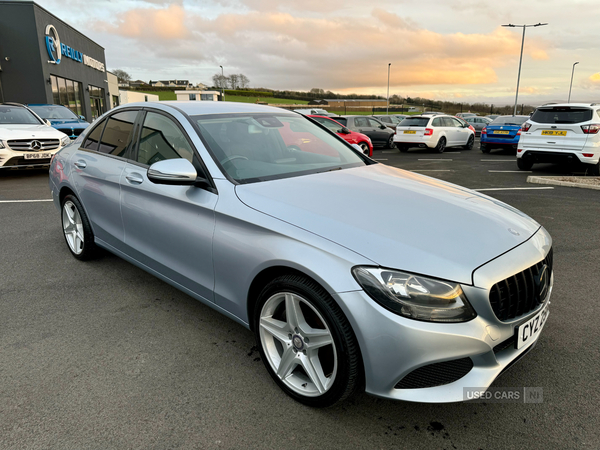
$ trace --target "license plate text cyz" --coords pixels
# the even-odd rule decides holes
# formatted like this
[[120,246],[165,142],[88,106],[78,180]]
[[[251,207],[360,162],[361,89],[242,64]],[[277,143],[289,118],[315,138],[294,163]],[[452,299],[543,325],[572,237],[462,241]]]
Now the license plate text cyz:
[[547,304],[542,311],[534,317],[517,328],[517,333],[516,348],[519,349],[525,345],[525,344],[535,340],[541,331],[549,315],[549,308]]

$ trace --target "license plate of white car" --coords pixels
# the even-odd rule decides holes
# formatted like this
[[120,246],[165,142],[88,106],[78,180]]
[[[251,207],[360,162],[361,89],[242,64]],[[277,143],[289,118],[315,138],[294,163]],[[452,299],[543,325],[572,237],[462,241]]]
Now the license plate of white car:
[[543,309],[534,317],[516,328],[517,338],[516,348],[519,349],[528,344],[536,340],[540,333],[549,315],[549,303],[547,302]]
[[25,154],[24,157],[26,159],[46,159],[51,157],[51,154],[49,153],[27,153],[29,154]]
[[416,134],[416,131],[405,130],[404,133],[405,134]]

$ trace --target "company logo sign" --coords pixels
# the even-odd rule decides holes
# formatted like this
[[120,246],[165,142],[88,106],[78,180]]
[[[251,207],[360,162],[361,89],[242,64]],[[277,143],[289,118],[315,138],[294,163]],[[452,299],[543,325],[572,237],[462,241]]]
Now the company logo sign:
[[34,140],[30,142],[30,149],[35,150],[40,150],[42,147],[42,145],[40,141]]
[[52,64],[60,64],[62,55],[77,62],[103,72],[105,71],[105,67],[103,63],[93,58],[88,56],[61,42],[56,28],[52,25],[47,25],[45,31],[45,35],[46,48],[50,59],[48,62]]
[[61,60],[61,45],[59,36],[57,31],[53,25],[47,25],[45,32],[46,38],[45,36],[46,46],[50,59],[49,63],[59,64]]
[[534,280],[537,288],[539,301],[543,301],[545,299],[549,291],[550,285],[550,270],[545,263],[540,269],[537,275]]

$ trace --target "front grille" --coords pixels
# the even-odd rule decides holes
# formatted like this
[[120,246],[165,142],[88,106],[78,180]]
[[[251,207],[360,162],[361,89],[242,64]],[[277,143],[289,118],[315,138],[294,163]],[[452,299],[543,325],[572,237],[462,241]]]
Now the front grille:
[[[17,151],[25,151],[29,152],[34,151],[47,151],[57,149],[61,142],[57,139],[15,139],[13,140],[8,140],[8,145],[12,150]],[[32,147],[32,143],[37,142],[40,144],[39,147],[35,144],[33,149]]]
[[465,376],[473,367],[473,361],[468,357],[464,358],[427,365],[414,370],[407,375],[395,385],[395,389],[416,389],[434,387],[449,384]]
[[58,130],[64,133],[71,138],[77,137],[82,133],[83,129],[79,128],[73,128],[67,127],[69,128],[59,128]]
[[491,306],[497,318],[501,321],[508,321],[534,310],[545,300],[540,297],[538,288],[536,284],[536,278],[544,264],[548,267],[549,271],[548,275],[551,276],[553,265],[553,251],[551,248],[545,259],[523,271],[497,283],[492,287],[489,297]]
[[498,344],[492,349],[495,354],[503,351],[509,348],[514,349],[515,347],[516,340],[516,336],[514,335],[499,344]]

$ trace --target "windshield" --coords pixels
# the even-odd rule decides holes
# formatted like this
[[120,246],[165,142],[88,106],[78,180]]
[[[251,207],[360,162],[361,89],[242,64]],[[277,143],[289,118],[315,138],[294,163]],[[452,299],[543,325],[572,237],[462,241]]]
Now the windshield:
[[493,122],[489,125],[517,125],[519,126],[529,119],[529,116],[500,116],[493,120]]
[[30,110],[31,109],[42,118],[51,120],[56,119],[72,119],[77,120],[78,118],[72,111],[65,107],[61,106],[56,106],[52,105],[50,106],[30,106]]
[[565,124],[585,122],[591,120],[593,112],[592,109],[577,107],[554,107],[550,108],[538,108],[532,115],[531,120],[538,123],[548,123]]
[[14,107],[10,106],[0,105],[0,124],[31,124],[40,125],[40,121],[29,111],[22,107]]
[[414,126],[423,127],[427,126],[428,122],[429,122],[430,118],[424,117],[407,117],[406,119],[402,120],[398,126]]
[[271,180],[312,173],[344,169],[366,165],[365,160],[340,139],[319,127],[302,116],[286,114],[271,114],[240,113],[236,114],[226,114],[191,116],[199,128],[203,139],[214,160],[218,162],[225,173],[237,182],[244,183]]

